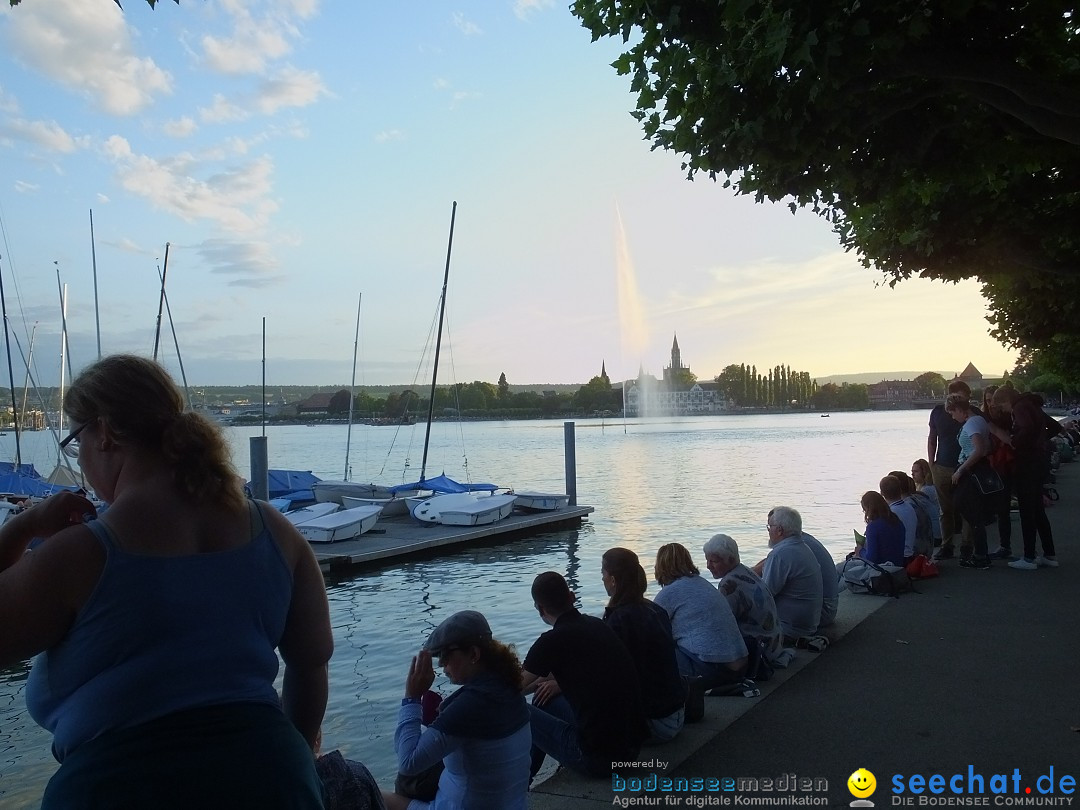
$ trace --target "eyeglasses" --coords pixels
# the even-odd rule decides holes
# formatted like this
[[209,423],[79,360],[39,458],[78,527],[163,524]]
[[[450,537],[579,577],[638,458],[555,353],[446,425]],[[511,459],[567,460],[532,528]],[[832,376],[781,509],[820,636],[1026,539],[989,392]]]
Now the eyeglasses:
[[465,648],[457,646],[452,646],[446,648],[439,652],[438,657],[438,666],[444,666],[446,662],[453,653],[462,651]]
[[73,458],[78,458],[80,445],[79,434],[90,424],[90,420],[81,424],[70,432],[64,439],[59,442],[59,449],[66,455]]

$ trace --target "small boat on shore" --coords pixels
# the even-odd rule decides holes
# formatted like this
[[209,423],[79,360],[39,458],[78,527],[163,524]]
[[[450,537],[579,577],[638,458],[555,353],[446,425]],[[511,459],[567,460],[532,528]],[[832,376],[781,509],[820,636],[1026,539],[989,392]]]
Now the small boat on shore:
[[440,507],[438,514],[437,522],[443,525],[466,526],[476,526],[492,524],[510,515],[513,510],[516,496],[512,494],[496,495],[473,497],[471,502],[449,507]]
[[285,513],[285,517],[295,526],[299,526],[313,520],[325,517],[340,510],[340,505],[335,503],[325,502],[327,503],[316,503],[309,506],[293,510]]
[[382,511],[380,506],[361,506],[342,510],[302,523],[296,527],[310,543],[331,543],[354,539],[372,529],[377,521]]
[[569,496],[565,494],[546,493],[527,491],[515,492],[515,507],[523,511],[532,512],[555,511],[566,507],[569,502]]

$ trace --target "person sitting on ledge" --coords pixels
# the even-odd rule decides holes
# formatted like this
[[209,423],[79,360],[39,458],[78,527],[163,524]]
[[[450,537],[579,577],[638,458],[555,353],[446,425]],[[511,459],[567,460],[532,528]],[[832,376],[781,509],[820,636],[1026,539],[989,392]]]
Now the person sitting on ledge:
[[683,726],[687,687],[679,671],[671,625],[668,615],[663,608],[644,597],[647,587],[647,577],[635,553],[629,549],[616,547],[606,551],[602,557],[602,581],[610,598],[605,610],[603,620],[625,644],[634,661],[641,689],[643,708],[651,734],[650,742],[663,742],[674,738]]
[[538,636],[523,663],[523,686],[526,693],[535,692],[530,708],[533,744],[531,773],[534,777],[549,754],[562,764],[587,776],[604,777],[612,773],[612,762],[635,760],[648,734],[634,662],[622,640],[600,619],[580,613],[574,606],[574,596],[563,577],[554,571],[537,575],[530,591],[540,618],[553,628]]
[[[494,639],[486,618],[478,611],[466,610],[452,614],[434,630],[421,651],[412,660],[407,676],[394,740],[400,774],[415,777],[440,762],[444,764],[433,803],[411,800],[394,792],[382,794],[388,810],[414,810],[469,807],[494,807],[524,810],[528,791],[531,743],[529,710],[521,692],[521,668],[514,650]],[[461,687],[443,701],[433,722],[425,732],[421,730],[422,697],[435,680],[431,659],[435,658],[453,683]]]
[[864,542],[857,545],[852,555],[878,565],[889,563],[899,566],[903,564],[905,536],[905,528],[899,517],[890,509],[889,505],[881,494],[875,491],[866,491],[860,499],[866,525]]
[[726,598],[743,636],[761,640],[767,659],[774,660],[781,650],[781,629],[775,601],[772,594],[760,577],[742,563],[737,542],[727,534],[716,534],[707,541],[703,547],[707,567],[713,577],[719,579],[718,591]]
[[654,601],[668,612],[671,622],[680,674],[687,677],[696,676],[703,678],[703,685],[707,688],[741,682],[745,674],[748,658],[748,649],[727,600],[700,575],[686,548],[679,543],[668,543],[658,550],[654,570],[654,578],[662,586]]
[[786,646],[804,646],[818,651],[827,647],[828,641],[817,635],[823,603],[823,580],[820,566],[811,548],[803,540],[801,515],[791,507],[776,506],[768,514],[766,526],[769,538],[770,552],[760,565],[762,579],[774,596],[783,634],[783,641]]

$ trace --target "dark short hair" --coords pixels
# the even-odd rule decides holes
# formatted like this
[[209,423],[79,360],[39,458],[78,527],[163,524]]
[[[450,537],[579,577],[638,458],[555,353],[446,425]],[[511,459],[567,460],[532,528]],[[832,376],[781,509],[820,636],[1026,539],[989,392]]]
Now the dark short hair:
[[563,576],[553,571],[542,573],[535,578],[531,588],[531,594],[535,604],[551,614],[562,612],[573,606],[573,597]]
[[946,412],[961,411],[970,412],[972,408],[968,397],[962,394],[952,393],[946,399],[945,406]]
[[971,390],[969,385],[962,380],[957,379],[948,384],[947,390],[948,394],[963,394],[966,398],[970,398]]
[[882,496],[888,500],[894,500],[900,498],[903,493],[901,482],[895,477],[891,475],[887,475],[880,480],[879,485],[879,490]]

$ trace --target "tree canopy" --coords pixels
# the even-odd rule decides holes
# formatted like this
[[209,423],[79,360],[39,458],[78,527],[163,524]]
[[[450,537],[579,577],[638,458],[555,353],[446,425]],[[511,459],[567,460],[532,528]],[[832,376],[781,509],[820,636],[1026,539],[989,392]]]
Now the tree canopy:
[[595,38],[620,35],[628,48],[613,64],[637,95],[636,116],[654,147],[678,152],[690,179],[702,173],[743,194],[810,208],[828,219],[846,250],[854,250],[864,265],[881,270],[892,284],[914,275],[949,281],[978,278],[991,305],[992,335],[1010,345],[1042,350],[1080,338],[1079,323],[1057,307],[1042,308],[1061,297],[1079,300],[1080,241],[1074,230],[1080,214],[1080,28],[1073,2],[1049,0],[1016,4],[982,0],[929,4],[921,0],[823,0],[811,4],[797,0],[575,0],[570,9]]

